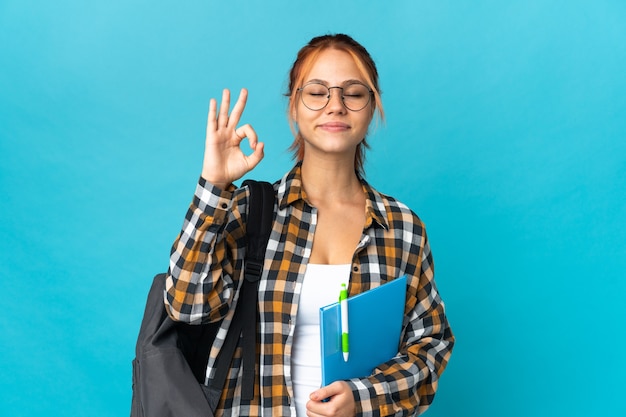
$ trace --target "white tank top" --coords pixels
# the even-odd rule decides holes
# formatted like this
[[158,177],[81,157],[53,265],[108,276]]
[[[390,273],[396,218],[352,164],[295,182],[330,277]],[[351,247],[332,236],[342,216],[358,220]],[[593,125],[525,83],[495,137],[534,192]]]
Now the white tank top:
[[291,369],[296,409],[298,417],[306,416],[306,404],[309,400],[309,394],[321,387],[321,355],[319,325],[319,308],[337,302],[342,283],[348,284],[351,264],[331,265],[308,264],[305,273],[300,296],[292,349]]

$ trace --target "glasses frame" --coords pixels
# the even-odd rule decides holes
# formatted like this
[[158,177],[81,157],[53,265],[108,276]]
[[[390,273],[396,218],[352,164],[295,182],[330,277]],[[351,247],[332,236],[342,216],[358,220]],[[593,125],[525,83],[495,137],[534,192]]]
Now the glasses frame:
[[[296,90],[300,95],[300,99],[303,105],[308,109],[314,111],[318,111],[322,110],[329,104],[331,97],[331,89],[341,89],[341,96],[340,96],[342,104],[345,108],[351,111],[357,112],[363,110],[369,105],[372,100],[372,96],[374,95],[374,91],[370,87],[363,83],[359,82],[352,82],[347,85],[343,87],[339,86],[328,86],[320,82],[316,81],[313,81],[306,83]],[[344,88],[357,84],[366,87],[369,93],[367,102],[364,105],[364,106],[358,109],[353,109],[347,106],[345,102],[344,95]],[[328,89],[327,101],[322,107],[318,108],[312,108],[307,105],[304,100],[302,92],[304,88],[309,85],[319,85],[324,87]]]

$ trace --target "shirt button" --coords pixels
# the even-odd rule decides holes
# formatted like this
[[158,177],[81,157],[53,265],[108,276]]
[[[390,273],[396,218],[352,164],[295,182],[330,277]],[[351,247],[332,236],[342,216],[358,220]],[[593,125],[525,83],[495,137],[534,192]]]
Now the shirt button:
[[354,265],[353,267],[353,271],[356,272],[358,272],[359,269],[358,265]]
[[222,209],[226,209],[228,207],[227,203],[222,203],[221,206]]

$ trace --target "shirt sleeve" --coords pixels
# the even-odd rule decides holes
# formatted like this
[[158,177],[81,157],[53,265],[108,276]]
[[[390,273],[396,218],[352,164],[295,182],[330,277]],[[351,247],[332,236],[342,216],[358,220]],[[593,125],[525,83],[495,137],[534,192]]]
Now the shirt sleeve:
[[181,231],[172,246],[164,296],[167,313],[172,319],[192,324],[197,324],[219,320],[226,315],[236,287],[236,272],[241,265],[238,265],[240,241],[244,234],[238,208],[235,187],[231,185],[227,190],[222,190],[200,178],[191,204],[186,214]]
[[414,276],[410,277],[408,302],[409,310],[406,315],[400,351],[396,357],[376,368],[370,377],[361,379],[353,379],[347,382],[351,385],[356,402],[358,416],[408,416],[420,414],[426,410],[433,401],[440,376],[447,364],[454,344],[454,338],[447,320],[444,306],[434,281],[434,269],[432,257],[428,243],[424,234],[424,240],[420,251],[416,254],[418,260]]

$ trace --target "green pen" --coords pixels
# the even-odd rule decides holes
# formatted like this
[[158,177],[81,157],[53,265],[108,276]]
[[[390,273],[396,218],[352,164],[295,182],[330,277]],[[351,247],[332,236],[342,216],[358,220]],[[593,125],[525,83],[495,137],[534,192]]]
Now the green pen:
[[339,297],[340,308],[341,318],[341,341],[343,356],[344,361],[347,362],[349,355],[349,338],[348,315],[348,304],[347,300],[348,296],[348,292],[346,286],[346,284],[342,284],[342,286]]

